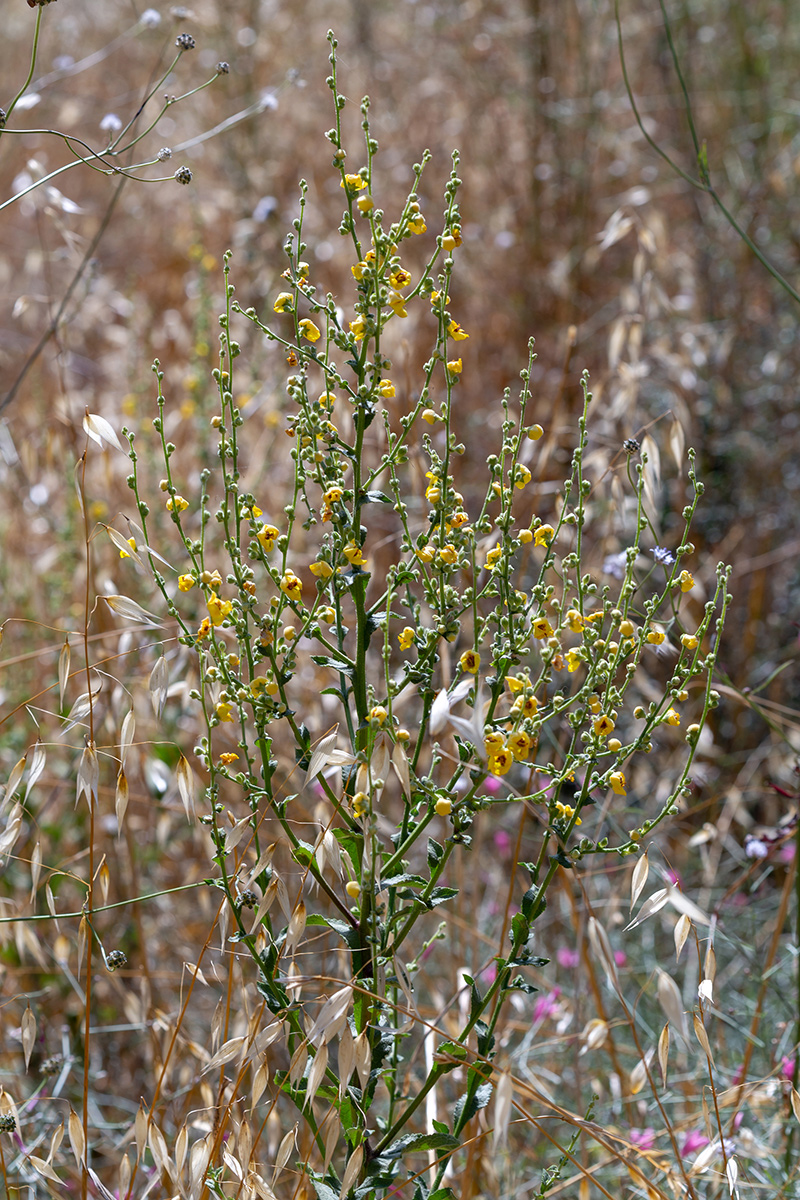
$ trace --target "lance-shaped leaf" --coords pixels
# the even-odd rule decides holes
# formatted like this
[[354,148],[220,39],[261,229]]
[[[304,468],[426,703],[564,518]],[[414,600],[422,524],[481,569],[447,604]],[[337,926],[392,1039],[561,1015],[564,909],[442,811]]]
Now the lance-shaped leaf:
[[7,804],[13,796],[21,780],[25,770],[27,762],[27,753],[15,764],[10,773],[3,797],[3,805]]
[[635,928],[641,924],[651,916],[658,912],[668,903],[669,895],[669,889],[665,888],[654,893],[645,901],[636,917],[624,928],[626,932]]
[[337,766],[350,765],[355,762],[355,758],[351,753],[337,749],[336,744],[338,729],[338,725],[334,730],[319,741],[313,750],[306,776],[307,785],[328,766]]
[[161,623],[158,618],[148,612],[129,597],[121,595],[107,595],[102,597],[113,611],[124,619],[154,628],[159,627]]
[[688,1025],[682,1002],[680,991],[676,983],[669,974],[661,968],[657,968],[658,981],[657,986],[657,995],[659,1003],[672,1028],[677,1030],[688,1045]]
[[149,678],[149,687],[151,702],[155,716],[159,720],[161,719],[168,692],[169,682],[169,675],[166,658],[163,654],[157,659]]
[[176,773],[179,793],[188,819],[192,820],[195,815],[195,795],[194,776],[188,761],[182,754],[176,768]]
[[131,546],[130,542],[126,539],[111,526],[104,526],[107,534],[114,546],[119,550],[122,557],[132,559],[143,571],[145,568],[145,563],[139,551],[137,542],[136,547]]
[[28,1004],[21,1020],[21,1038],[26,1071],[27,1071],[36,1036],[36,1019]]
[[66,690],[69,677],[69,673],[71,657],[71,651],[69,641],[67,636],[59,655],[58,666],[59,696],[59,707],[63,709]]
[[33,787],[40,777],[44,769],[46,762],[46,751],[44,745],[41,740],[37,740],[32,754],[31,763],[25,790],[24,803],[27,803],[28,798]]
[[679,960],[682,950],[692,926],[692,922],[688,915],[684,913],[679,918],[674,928],[673,934],[676,951],[676,961]]
[[632,911],[646,883],[649,873],[649,866],[648,853],[646,850],[636,863],[632,876],[631,885],[631,892],[630,911]]
[[101,416],[87,412],[84,416],[82,424],[84,430],[90,438],[102,447],[108,445],[124,453],[123,448],[111,424]]
[[658,1059],[663,1081],[665,1086],[667,1081],[667,1070],[670,1041],[669,1032],[669,1021],[664,1026],[658,1040]]
[[99,779],[99,765],[96,752],[93,746],[87,746],[82,753],[77,775],[76,800],[76,805],[80,802],[81,796],[85,794],[90,809],[96,805],[98,797]]

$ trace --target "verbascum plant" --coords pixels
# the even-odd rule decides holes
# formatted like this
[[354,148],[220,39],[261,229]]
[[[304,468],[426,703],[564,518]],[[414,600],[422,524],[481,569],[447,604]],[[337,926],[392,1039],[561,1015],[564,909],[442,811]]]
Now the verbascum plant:
[[[704,606],[692,606],[691,523],[703,490],[690,451],[682,532],[673,549],[653,545],[644,450],[633,440],[624,445],[632,502],[613,572],[596,576],[585,457],[591,438],[591,395],[586,377],[568,477],[551,512],[531,516],[525,497],[535,488],[544,429],[530,419],[532,347],[517,398],[502,397],[502,421],[480,493],[457,480],[465,449],[456,398],[471,367],[469,338],[450,299],[461,234],[456,155],[439,218],[423,210],[418,186],[426,159],[414,167],[414,186],[391,217],[374,190],[377,147],[363,101],[364,152],[353,167],[343,145],[334,38],[330,36],[335,126],[327,133],[345,204],[339,231],[350,249],[353,295],[348,308],[315,287],[303,235],[306,189],[289,239],[283,285],[267,315],[237,305],[227,259],[218,369],[217,468],[202,472],[198,496],[174,473],[175,449],[164,434],[162,371],[156,363],[164,471],[161,489],[179,541],[154,555],[148,528],[152,498],[142,494],[132,433],[130,477],[142,526],[125,546],[149,570],[184,646],[197,657],[196,701],[204,730],[193,750],[207,784],[199,815],[191,807],[188,759],[179,768],[188,809],[209,828],[213,885],[227,905],[228,943],[246,957],[263,1004],[238,1055],[237,1087],[250,1087],[253,1120],[283,1093],[309,1131],[300,1168],[323,1200],[341,1196],[384,1197],[407,1182],[416,1200],[446,1200],[470,1125],[493,1097],[498,1023],[513,993],[531,993],[530,967],[547,965],[533,950],[533,932],[556,874],[590,857],[635,855],[688,791],[698,739],[716,698],[711,679],[727,601],[727,568],[717,567],[715,592]],[[523,883],[488,982],[465,975],[468,1002],[446,1021],[422,1022],[413,991],[419,964],[456,895],[454,861],[469,856],[475,817],[510,805],[531,812],[537,849],[517,870]],[[249,323],[286,355],[293,489],[280,508],[265,479],[246,491],[242,466],[248,459],[243,415],[235,399],[236,321]],[[625,798],[640,759],[681,726],[686,750],[664,800],[630,829]],[[396,327],[415,309],[430,328],[430,352],[410,397],[392,366]],[[321,932],[339,939],[341,975],[312,975],[312,949]],[[205,1187],[222,1197],[231,1168],[219,1141],[206,1157]],[[308,842],[294,814],[304,787],[314,796],[320,834]],[[291,902],[275,844],[275,822],[303,886]],[[672,650],[657,700],[645,656]],[[426,1099],[448,1074],[447,1111],[428,1121]],[[285,1065],[270,1079],[261,1057],[275,1043],[285,1045]],[[509,1094],[504,1084],[495,1106],[495,1125],[509,1121]],[[432,226],[436,245],[420,266],[419,247]],[[433,1039],[433,1053],[419,1060],[420,1037]],[[646,703],[639,686],[643,673],[651,681]]]

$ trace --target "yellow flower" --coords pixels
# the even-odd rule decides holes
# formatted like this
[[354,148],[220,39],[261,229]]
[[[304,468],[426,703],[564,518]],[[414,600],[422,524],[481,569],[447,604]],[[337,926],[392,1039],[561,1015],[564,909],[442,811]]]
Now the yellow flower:
[[[575,812],[574,808],[559,801],[557,801],[555,807],[558,819],[569,821],[573,818]],[[583,823],[580,818],[575,819],[575,825],[579,825]]]
[[309,568],[312,574],[322,579],[328,579],[333,573],[333,569],[330,564],[322,560],[311,563]]
[[448,543],[439,550],[439,557],[442,562],[449,565],[454,565],[458,560],[458,554],[452,543]]
[[527,435],[530,440],[539,441],[543,435],[544,431],[541,425],[535,424],[527,430]]
[[374,707],[370,710],[369,717],[370,721],[377,725],[382,726],[385,722],[388,716],[386,708],[380,705]]
[[580,632],[583,628],[585,623],[584,619],[578,610],[574,609],[569,609],[565,615],[566,624],[572,632]]
[[648,643],[655,645],[661,645],[665,640],[665,633],[659,629],[653,629],[648,632],[646,639]]
[[398,292],[394,291],[390,291],[387,300],[387,302],[392,309],[395,315],[404,318],[408,316],[405,306],[405,298]]
[[206,601],[209,617],[211,622],[215,627],[221,625],[223,621],[230,613],[233,607],[232,602],[228,600],[222,600],[215,592],[211,592]]
[[473,674],[477,674],[480,667],[480,656],[475,650],[468,650],[463,653],[460,658],[460,663],[461,669],[465,672]]
[[519,541],[525,545],[530,543],[533,539],[533,530],[526,528],[519,531]]
[[[515,469],[514,476],[514,482],[517,489],[522,490],[530,482],[532,477],[529,469],[525,466],[518,464]],[[542,526],[536,533],[537,540],[536,545],[544,544],[538,539],[540,530],[547,527]]]
[[548,524],[542,524],[535,530],[534,539],[536,546],[549,546],[555,534],[554,528]]
[[532,695],[525,697],[520,706],[519,700],[515,703],[521,707],[520,710],[525,717],[531,717],[535,715],[538,709],[538,700]]
[[279,535],[279,530],[274,526],[264,524],[256,535],[259,542],[265,551],[269,553],[273,549],[275,540]]
[[396,393],[395,385],[393,383],[390,379],[382,379],[378,386],[378,391],[381,396],[386,399],[394,397]]
[[340,183],[340,187],[348,191],[354,193],[361,190],[367,186],[366,182],[360,175],[347,173]]
[[569,673],[573,673],[578,670],[583,661],[579,652],[573,649],[572,649],[567,652],[566,659]]
[[291,570],[287,570],[284,575],[280,584],[280,588],[289,599],[299,603],[302,590],[302,582]]
[[189,502],[182,496],[177,494],[173,497],[170,497],[166,503],[166,510],[172,512],[184,512],[189,506]]
[[599,737],[605,737],[614,730],[615,724],[612,718],[606,714],[601,714],[593,721],[593,727],[595,734]]
[[[134,550],[137,548],[135,538],[130,536],[127,540],[129,546]],[[121,559],[129,558],[130,557],[129,553],[124,550],[120,549],[119,554]]]
[[397,267],[390,275],[390,283],[393,288],[397,289],[405,287],[409,285],[411,281],[411,275],[407,270],[401,267]]
[[532,740],[526,731],[520,731],[509,736],[508,746],[517,761],[524,761],[528,758],[532,745]]
[[292,293],[288,292],[281,292],[276,299],[274,303],[273,308],[276,313],[291,312],[294,306],[294,297]]
[[343,554],[351,565],[358,566],[363,565],[365,561],[361,547],[351,540],[348,544],[343,547]]
[[425,563],[430,563],[435,557],[435,549],[430,545],[426,545],[415,550],[416,555],[420,562]]
[[298,322],[298,329],[302,336],[312,342],[316,342],[321,337],[321,332],[317,326],[308,318],[304,318]]
[[624,619],[620,625],[620,632],[621,636],[627,639],[632,639],[635,635],[635,627],[630,620]]
[[355,321],[349,323],[350,330],[356,341],[363,340],[367,330],[367,321],[364,315],[360,314]]
[[439,419],[435,411],[429,408],[427,408],[422,411],[421,416],[425,422],[431,425],[435,423]]
[[372,197],[368,195],[359,196],[356,202],[357,206],[361,213],[365,215],[371,211],[374,206],[374,201]]
[[195,586],[195,578],[190,574],[181,574],[178,579],[178,586],[180,591],[184,592],[188,592],[191,588]]
[[457,510],[451,514],[447,523],[448,527],[458,529],[468,524],[469,520],[468,514],[462,510]]
[[441,500],[441,491],[437,481],[432,481],[426,489],[425,496],[430,503],[435,504]]
[[336,613],[334,608],[329,606],[321,609],[318,614],[320,620],[329,625],[333,624],[336,619]]
[[326,390],[317,397],[317,402],[320,406],[328,409],[332,409],[335,403],[336,398],[334,393]]
[[688,634],[683,634],[680,639],[681,643],[686,650],[695,650],[699,644],[698,638],[694,635]]
[[226,766],[231,765],[239,759],[239,755],[233,752],[221,753],[219,760],[221,764]]
[[502,734],[496,731],[490,731],[484,738],[484,747],[488,757],[492,757],[505,748],[505,740]]
[[452,802],[449,798],[441,797],[435,801],[434,809],[438,816],[443,817],[449,816],[452,811]]
[[416,637],[416,632],[414,628],[407,626],[401,632],[398,636],[398,640],[401,650],[405,651],[408,650],[415,641]]
[[462,359],[458,358],[457,360],[452,360],[447,362],[447,367],[448,373],[452,376],[458,376],[461,374],[463,367]]
[[488,552],[485,565],[488,570],[493,570],[497,565],[502,556],[502,546],[496,546]]
[[621,770],[613,773],[609,776],[609,785],[615,794],[626,796],[626,782],[624,773]]
[[234,718],[231,704],[227,702],[221,702],[215,706],[215,713],[221,723],[233,722]]
[[342,500],[343,494],[343,490],[340,486],[336,485],[330,488],[324,493],[323,500],[326,505],[330,505],[338,503]]
[[453,339],[457,341],[466,340],[469,336],[456,320],[451,320],[447,328],[448,332]]
[[532,631],[533,637],[537,640],[542,640],[553,636],[553,629],[549,621],[546,617],[538,617],[532,623]]
[[416,213],[410,218],[408,229],[415,234],[421,234],[425,232],[427,228],[425,221],[421,213]]
[[680,586],[680,590],[685,593],[692,589],[694,586],[694,581],[693,577],[689,571],[683,570],[678,577],[678,582]]
[[665,715],[663,719],[664,722],[672,726],[679,726],[681,719],[680,713],[675,708],[670,708]]
[[196,636],[198,641],[202,641],[208,638],[211,632],[211,623],[208,617],[205,617],[201,622]]
[[506,676],[505,681],[506,686],[508,687],[512,694],[516,694],[531,685],[528,677],[524,675],[519,676]]
[[368,265],[365,261],[361,261],[350,267],[351,272],[356,280],[360,282],[368,270]]
[[509,770],[513,762],[513,755],[509,749],[502,749],[489,758],[488,763],[489,769],[493,774],[498,776],[506,774]]

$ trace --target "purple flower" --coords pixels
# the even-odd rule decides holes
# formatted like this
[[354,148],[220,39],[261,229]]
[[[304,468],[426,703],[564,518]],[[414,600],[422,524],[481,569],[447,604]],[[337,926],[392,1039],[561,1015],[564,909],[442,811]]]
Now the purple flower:
[[686,1157],[696,1152],[709,1144],[709,1139],[700,1130],[695,1130],[689,1133],[681,1149],[681,1156]]
[[769,846],[765,841],[748,834],[745,839],[745,843],[744,848],[746,857],[757,860],[766,858],[769,853]]
[[656,563],[665,567],[670,567],[674,565],[676,561],[676,557],[674,553],[667,548],[663,547],[654,547],[651,552]]
[[629,1139],[633,1145],[637,1146],[644,1151],[652,1148],[656,1141],[655,1130],[651,1127],[647,1127],[643,1129],[631,1129],[629,1132]]
[[540,997],[535,1004],[533,1014],[533,1022],[537,1023],[547,1018],[556,1010],[558,999],[561,993],[561,989],[557,987],[545,996]]
[[556,953],[556,957],[558,964],[566,969],[574,969],[580,964],[580,955],[578,951],[565,947],[560,947]]
[[622,580],[625,575],[627,567],[627,553],[623,551],[618,553],[607,556],[604,561],[602,569],[604,574],[608,575],[615,579]]

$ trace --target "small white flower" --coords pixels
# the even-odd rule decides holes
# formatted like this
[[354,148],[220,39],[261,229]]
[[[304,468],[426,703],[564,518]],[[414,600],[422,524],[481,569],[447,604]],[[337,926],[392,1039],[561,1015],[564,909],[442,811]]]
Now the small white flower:
[[118,115],[114,113],[107,113],[102,119],[100,123],[100,129],[105,132],[115,133],[122,129],[122,121]]
[[152,8],[148,8],[141,14],[140,23],[146,28],[154,28],[160,25],[162,19],[160,13],[156,10]]

